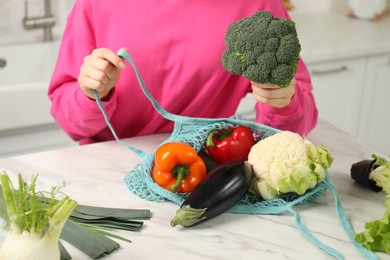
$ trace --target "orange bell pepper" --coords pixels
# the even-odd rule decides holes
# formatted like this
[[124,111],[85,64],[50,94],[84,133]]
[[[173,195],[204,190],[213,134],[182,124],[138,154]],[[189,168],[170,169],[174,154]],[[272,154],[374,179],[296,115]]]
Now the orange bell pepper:
[[180,142],[169,142],[161,145],[156,151],[154,165],[152,171],[152,178],[158,185],[173,192],[184,193],[193,191],[196,186],[205,178],[207,173],[205,164],[202,158],[198,154],[196,150],[188,144]]

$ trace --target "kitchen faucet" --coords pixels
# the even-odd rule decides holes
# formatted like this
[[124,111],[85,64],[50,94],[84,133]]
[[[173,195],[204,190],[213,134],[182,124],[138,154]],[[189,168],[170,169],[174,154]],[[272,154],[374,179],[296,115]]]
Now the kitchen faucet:
[[23,25],[26,30],[29,30],[43,28],[44,34],[44,41],[50,41],[53,39],[52,32],[52,28],[55,24],[56,20],[54,16],[51,13],[51,4],[50,0],[44,0],[44,15],[40,17],[28,17],[28,3],[29,2],[25,1],[25,15],[23,19]]

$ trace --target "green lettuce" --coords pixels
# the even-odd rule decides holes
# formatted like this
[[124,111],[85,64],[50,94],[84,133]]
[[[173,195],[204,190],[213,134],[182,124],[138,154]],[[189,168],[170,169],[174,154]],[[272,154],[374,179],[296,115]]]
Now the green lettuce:
[[365,223],[365,231],[364,231],[355,235],[355,240],[371,251],[379,251],[384,252],[390,254],[390,161],[385,160],[385,159],[375,155],[372,157],[376,159],[374,165],[376,168],[370,173],[369,178],[375,181],[376,185],[380,187],[385,191],[386,195],[386,199],[385,204],[387,208],[383,218],[373,221]]

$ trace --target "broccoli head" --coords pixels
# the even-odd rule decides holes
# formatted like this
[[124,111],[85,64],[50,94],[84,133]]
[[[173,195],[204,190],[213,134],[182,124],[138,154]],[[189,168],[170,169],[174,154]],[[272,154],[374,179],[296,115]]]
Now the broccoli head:
[[241,75],[255,82],[262,83],[273,84],[282,87],[287,87],[295,75],[298,63],[298,59],[301,48],[297,34],[294,22],[283,18],[274,18],[271,13],[264,11],[259,11],[251,16],[242,19],[231,24],[227,30],[225,39],[226,49],[222,56],[222,64],[225,69],[233,74]]

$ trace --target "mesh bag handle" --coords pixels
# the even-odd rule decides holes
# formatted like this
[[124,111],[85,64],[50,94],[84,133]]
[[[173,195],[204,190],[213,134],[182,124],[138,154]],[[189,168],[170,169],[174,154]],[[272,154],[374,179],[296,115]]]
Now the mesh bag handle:
[[[279,131],[279,130],[263,125],[259,125],[258,123],[244,119],[239,117],[225,118],[205,118],[191,117],[172,114],[165,110],[154,98],[146,87],[139,71],[135,63],[132,58],[127,51],[122,49],[117,52],[117,55],[122,57],[126,59],[132,66],[137,78],[139,84],[142,90],[145,95],[149,100],[157,112],[163,117],[174,122],[175,123],[175,127],[170,139],[171,140],[178,137],[178,131],[174,131],[177,129],[181,129],[183,125],[187,125],[198,126],[216,124],[230,124],[232,125],[237,124],[246,126],[253,129],[261,129],[261,131],[266,133],[271,132],[273,133]],[[114,128],[112,126],[101,101],[96,90],[93,90],[94,97],[103,115],[108,126],[117,142],[130,149],[138,155],[143,159],[147,157],[147,154],[141,150],[127,144],[121,140],[117,135]],[[195,149],[199,150],[201,148],[194,146]]]
[[[372,252],[366,249],[354,239],[355,234],[347,218],[336,190],[330,181],[328,172],[326,172],[326,176],[324,180],[313,189],[300,196],[289,195],[281,199],[276,199],[268,201],[262,201],[246,195],[243,200],[243,203],[239,203],[228,211],[232,213],[257,214],[280,214],[287,211],[293,214],[297,228],[302,235],[313,244],[324,251],[338,259],[343,259],[343,256],[336,250],[317,239],[306,227],[303,223],[300,216],[293,206],[309,202],[321,194],[328,188],[332,193],[335,201],[336,211],[338,217],[348,237],[355,247],[365,259],[376,260],[377,256]],[[155,109],[165,118],[174,122],[175,126],[173,132],[165,142],[174,141],[184,141],[189,142],[196,150],[200,149],[210,129],[219,128],[237,124],[246,126],[252,129],[259,130],[263,133],[265,137],[280,131],[280,130],[238,117],[224,118],[202,118],[182,116],[169,113],[156,101],[146,87],[138,69],[130,55],[124,50],[119,50],[117,55],[126,59],[132,66],[136,75],[139,84],[143,92],[152,104]],[[154,153],[148,154],[143,151],[124,142],[119,138],[111,124],[96,90],[92,92],[108,126],[117,142],[131,150],[143,159],[143,163],[137,165],[128,175],[125,179],[125,183],[132,192],[144,199],[159,201],[168,200],[180,204],[184,201],[186,195],[181,195],[175,194],[158,186],[151,178],[149,172],[153,165]],[[193,138],[186,139],[186,127],[191,126],[189,130],[191,137],[194,135],[193,129],[195,125],[202,134]]]

